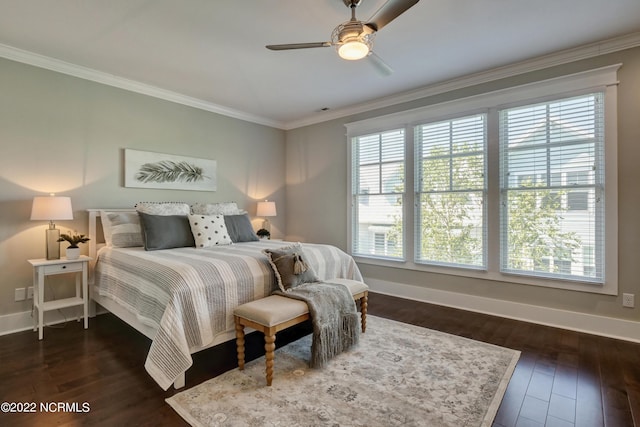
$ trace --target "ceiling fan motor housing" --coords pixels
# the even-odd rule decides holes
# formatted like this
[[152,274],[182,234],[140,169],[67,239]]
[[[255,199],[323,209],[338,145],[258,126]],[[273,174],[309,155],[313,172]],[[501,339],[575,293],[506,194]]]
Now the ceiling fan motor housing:
[[351,8],[356,7],[361,3],[361,0],[343,0],[343,1],[345,5],[346,6]]
[[[335,46],[340,54],[342,48],[348,44],[356,44],[363,45],[362,48],[366,52],[364,56],[371,50],[375,33],[373,30],[360,21],[354,20],[350,20],[339,25],[333,30],[331,38],[332,45]],[[358,58],[351,58],[354,59],[360,59]]]

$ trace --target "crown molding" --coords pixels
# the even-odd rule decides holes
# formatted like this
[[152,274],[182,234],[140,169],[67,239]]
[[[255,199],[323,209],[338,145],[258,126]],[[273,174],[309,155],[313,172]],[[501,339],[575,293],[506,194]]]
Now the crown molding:
[[321,116],[314,116],[285,123],[284,130],[289,130],[357,114],[377,109],[391,106],[472,86],[547,68],[607,54],[640,46],[640,32],[631,34],[561,51],[512,64],[452,79],[417,89],[385,97],[339,109],[321,113]]
[[283,129],[285,123],[254,115],[168,90],[86,67],[16,48],[8,45],[0,44],[0,57],[26,64],[95,82],[168,101],[215,113],[229,117],[271,127]]
[[561,51],[524,61],[452,79],[417,89],[330,111],[298,120],[283,122],[251,114],[143,83],[20,49],[7,45],[0,44],[0,57],[103,84],[192,107],[249,122],[285,130],[290,130],[407,102],[447,92],[572,62],[640,46],[640,32],[631,34]]

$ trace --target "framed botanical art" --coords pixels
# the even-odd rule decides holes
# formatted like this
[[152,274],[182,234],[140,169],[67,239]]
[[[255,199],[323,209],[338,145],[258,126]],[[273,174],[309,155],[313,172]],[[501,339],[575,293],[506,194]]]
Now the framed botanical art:
[[129,149],[125,149],[125,187],[206,191],[217,191],[216,171],[217,165],[215,160],[190,157]]

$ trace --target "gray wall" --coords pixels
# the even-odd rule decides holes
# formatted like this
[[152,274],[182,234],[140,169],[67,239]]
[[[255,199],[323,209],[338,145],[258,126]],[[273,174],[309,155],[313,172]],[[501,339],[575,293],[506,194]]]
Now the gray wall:
[[[413,102],[285,132],[164,101],[6,60],[0,60],[0,315],[30,311],[30,302],[13,303],[14,288],[31,285],[31,270],[25,259],[44,257],[44,223],[29,221],[32,196],[54,192],[72,197],[76,219],[57,223],[64,230],[87,231],[85,209],[95,207],[130,207],[137,201],[236,201],[253,215],[256,201],[267,197],[278,202],[278,216],[272,219],[274,234],[297,240],[332,244],[347,250],[347,151],[345,123],[616,63],[624,63],[620,71],[618,122],[619,150],[619,291],[640,294],[640,226],[636,216],[640,206],[638,194],[640,147],[640,48],[636,48],[418,100]],[[366,277],[474,295],[638,321],[640,309],[622,309],[620,297],[614,297],[404,270],[361,264],[361,270]],[[163,191],[123,188],[123,148],[128,148],[218,159],[218,192]]]
[[[293,238],[309,241],[329,243],[347,250],[347,144],[344,124],[355,121],[535,81],[618,63],[624,63],[619,72],[618,108],[619,248],[619,291],[640,295],[640,222],[637,218],[640,210],[640,199],[638,195],[640,148],[640,47],[608,55],[572,63],[422,99],[409,103],[293,130],[287,133],[287,234]],[[631,320],[640,320],[640,309],[622,308],[621,297],[616,297],[539,287],[390,268],[361,263],[360,268],[365,277],[381,280],[541,306]]]
[[[101,208],[131,207],[138,201],[235,201],[255,216],[256,201],[266,198],[276,201],[279,215],[271,220],[274,235],[283,235],[285,220],[285,135],[283,131],[234,119],[7,60],[0,59],[0,316],[30,310],[30,302],[14,302],[14,288],[31,286],[31,269],[26,259],[45,257],[45,222],[29,221],[32,200],[35,195],[45,195],[51,192],[72,197],[75,221],[58,221],[57,228],[87,232],[87,208]],[[149,190],[123,188],[123,152],[126,148],[199,157],[217,160],[218,191],[214,192]],[[59,289],[56,298],[71,290]]]

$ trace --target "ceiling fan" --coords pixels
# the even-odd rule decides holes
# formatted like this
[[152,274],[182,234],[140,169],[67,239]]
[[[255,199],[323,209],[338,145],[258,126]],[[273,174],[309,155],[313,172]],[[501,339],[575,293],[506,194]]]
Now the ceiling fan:
[[362,0],[343,0],[344,4],[351,9],[351,19],[337,26],[332,32],[331,41],[321,42],[266,45],[267,49],[279,51],[284,50],[314,48],[335,46],[340,57],[347,60],[357,60],[367,57],[383,76],[392,74],[392,69],[379,57],[372,50],[373,39],[378,31],[416,4],[420,0],[389,0],[378,10],[368,22],[361,21],[356,18],[356,9]]

